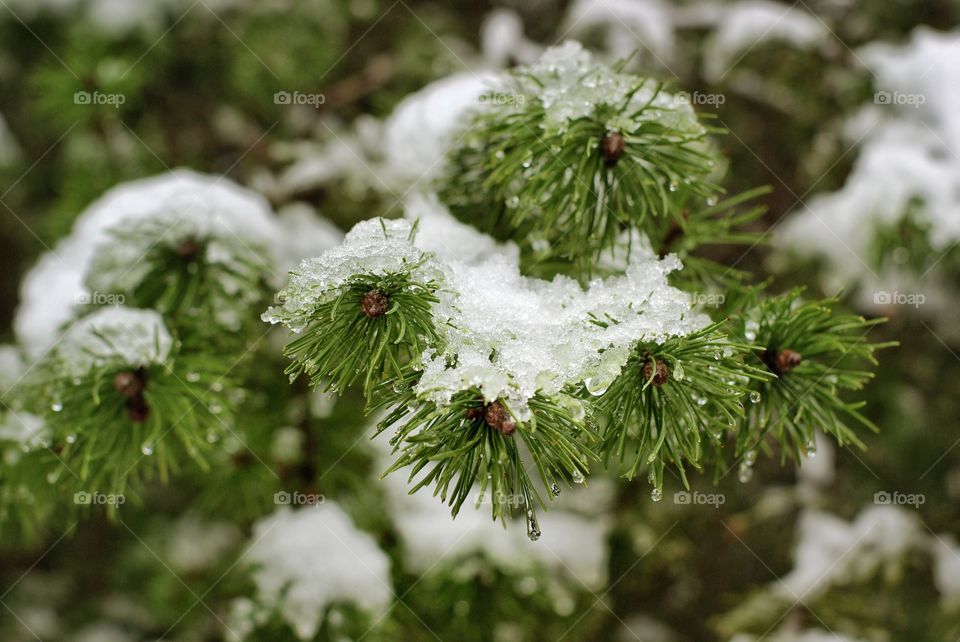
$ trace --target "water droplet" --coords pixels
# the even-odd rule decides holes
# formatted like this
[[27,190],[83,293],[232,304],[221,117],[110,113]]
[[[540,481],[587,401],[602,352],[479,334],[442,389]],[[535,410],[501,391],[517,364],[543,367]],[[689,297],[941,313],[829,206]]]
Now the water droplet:
[[756,463],[757,453],[755,450],[749,450],[744,454],[743,458],[743,462],[748,466],[752,466]]
[[517,196],[513,196],[509,198],[507,202],[507,206],[511,208],[515,208],[519,205],[520,201],[519,197]]
[[209,387],[215,392],[219,392],[223,390],[223,384],[218,381],[219,382],[215,382]]
[[58,413],[62,411],[63,410],[63,406],[62,402],[58,401],[54,401],[51,405],[51,410]]
[[722,354],[718,351],[717,351],[713,353],[713,356],[714,360],[719,361],[722,359]]
[[585,482],[583,474],[579,470],[575,469],[572,473],[571,477],[573,482],[577,484],[581,484]]
[[754,391],[749,392],[749,398],[752,403],[759,403],[761,399],[761,395],[759,391]]
[[553,483],[551,487],[551,492],[554,496],[558,496],[561,494],[561,490],[558,484],[557,483]]
[[528,510],[526,514],[527,526],[527,535],[530,541],[536,541],[540,539],[541,535],[541,531],[535,514],[532,510]]
[[154,446],[148,443],[144,443],[141,447],[141,451],[143,455],[148,456],[152,455],[154,451]]
[[811,439],[805,446],[807,458],[815,458],[817,450],[815,441]]
[[705,406],[707,403],[707,399],[703,397],[701,397],[696,400],[697,405],[701,407]]
[[671,182],[668,186],[668,190],[671,192],[675,192],[678,188],[677,184],[675,182]]
[[753,475],[753,468],[747,465],[741,464],[738,474],[738,478],[741,483],[747,483],[752,479]]
[[611,382],[608,378],[599,376],[591,376],[584,379],[584,385],[589,393],[594,396],[602,396],[607,390]]
[[745,333],[745,338],[749,341],[754,341],[756,338],[756,333],[753,331],[747,330]]
[[717,204],[717,200],[716,196],[710,195],[706,200],[706,204],[710,207],[712,207]]
[[675,365],[673,372],[673,378],[677,381],[681,381],[684,379],[685,375],[682,364],[678,361]]
[[75,443],[77,439],[77,435],[75,433],[71,433],[67,435],[66,435],[65,439],[66,443],[71,444]]
[[218,441],[219,437],[215,432],[211,431],[209,431],[206,436],[206,439],[208,443],[215,443]]
[[54,471],[49,473],[46,476],[46,480],[49,484],[53,484],[57,481],[59,476],[58,472]]
[[653,502],[658,502],[662,500],[662,492],[660,488],[654,487],[651,491],[651,498]]
[[187,381],[190,382],[195,382],[199,381],[200,377],[199,373],[195,372],[189,372],[186,376]]

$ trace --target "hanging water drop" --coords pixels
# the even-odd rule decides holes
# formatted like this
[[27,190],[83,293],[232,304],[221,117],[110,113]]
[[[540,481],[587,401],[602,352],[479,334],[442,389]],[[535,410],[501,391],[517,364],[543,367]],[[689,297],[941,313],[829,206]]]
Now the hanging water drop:
[[604,377],[595,376],[584,378],[584,385],[589,393],[594,396],[601,396],[606,392],[610,385],[610,381]]
[[191,371],[186,376],[187,381],[196,383],[195,382],[199,381],[200,377],[199,373]]
[[678,381],[682,381],[684,379],[685,375],[682,364],[678,361],[674,365],[673,376],[674,380]]
[[717,204],[717,200],[716,196],[712,195],[706,199],[706,202],[707,206],[712,207],[716,205]]
[[749,394],[749,398],[752,403],[759,403],[761,399],[761,395],[759,391],[751,391]]
[[58,413],[62,411],[63,409],[63,403],[58,400],[54,401],[51,405],[51,410]]
[[141,447],[141,451],[143,455],[148,456],[152,455],[154,451],[153,445],[148,443],[144,443]]
[[584,476],[579,470],[575,469],[572,473],[571,477],[573,482],[577,484],[581,484],[584,483]]
[[526,514],[527,526],[527,535],[530,541],[536,541],[540,539],[541,531],[535,514],[532,510],[528,510]]
[[671,182],[668,186],[668,190],[671,192],[676,192],[678,188],[677,184],[675,182]]
[[557,483],[553,483],[551,487],[551,492],[555,497],[560,495],[561,491],[560,487]]
[[717,351],[713,353],[713,356],[714,360],[719,361],[723,358],[721,352]]
[[817,450],[815,441],[812,439],[807,442],[805,446],[806,454],[808,458],[815,458]]
[[75,433],[71,433],[67,435],[66,435],[65,439],[66,443],[71,444],[75,443],[77,439],[77,435]]
[[744,461],[740,466],[738,474],[738,478],[741,483],[745,483],[749,482],[752,478],[753,474],[753,468],[745,463]]
[[653,502],[658,502],[662,500],[662,492],[660,488],[654,487],[651,491],[651,498]]

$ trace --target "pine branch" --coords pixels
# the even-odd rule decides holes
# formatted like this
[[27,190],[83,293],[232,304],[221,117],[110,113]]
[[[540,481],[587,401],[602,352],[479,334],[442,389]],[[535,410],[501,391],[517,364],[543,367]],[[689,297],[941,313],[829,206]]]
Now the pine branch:
[[551,255],[579,260],[583,273],[591,274],[591,260],[614,242],[624,228],[648,229],[652,218],[674,218],[682,202],[692,197],[711,201],[720,189],[709,179],[716,161],[716,153],[706,140],[708,131],[686,105],[676,104],[654,81],[620,74],[595,63],[579,71],[583,78],[611,76],[624,87],[620,94],[598,97],[591,113],[558,125],[551,122],[552,100],[549,105],[538,92],[559,82],[534,71],[516,71],[506,92],[518,98],[476,115],[464,144],[450,154],[451,170],[440,187],[440,194],[455,215],[498,237],[549,245]]
[[[597,440],[594,431],[585,420],[584,408],[575,398],[564,396],[553,398],[537,396],[529,401],[531,415],[528,420],[518,420],[505,401],[485,403],[479,391],[457,393],[449,405],[441,406],[419,400],[413,390],[416,374],[410,373],[402,386],[383,391],[378,406],[390,409],[378,426],[378,434],[390,429],[395,429],[390,441],[399,457],[385,474],[407,469],[412,492],[433,484],[435,494],[450,505],[454,516],[474,493],[490,498],[493,518],[506,521],[513,511],[525,506],[529,536],[533,539],[540,537],[535,508],[547,505],[541,489],[549,489],[552,495],[560,494],[560,482],[582,482],[595,455],[592,449]],[[528,457],[536,471],[539,488],[529,473]]]
[[292,381],[301,374],[309,375],[311,385],[342,393],[360,377],[368,399],[373,388],[387,378],[401,379],[407,366],[417,362],[425,348],[436,344],[437,338],[431,315],[431,306],[438,301],[435,293],[438,287],[437,282],[418,283],[408,272],[383,275],[356,275],[333,300],[318,303],[311,315],[312,321],[302,335],[289,343],[283,353],[294,360],[285,371]]
[[802,288],[756,303],[741,318],[739,331],[755,348],[755,360],[776,377],[754,385],[751,396],[757,402],[751,406],[749,417],[752,431],[739,434],[737,445],[738,455],[755,449],[771,435],[783,446],[782,457],[799,457],[814,450],[814,432],[817,428],[836,438],[841,445],[852,444],[863,447],[854,430],[856,424],[877,432],[877,426],[860,412],[866,402],[847,402],[842,399],[843,392],[860,390],[874,375],[864,366],[877,364],[875,353],[878,349],[896,346],[896,342],[870,342],[868,335],[873,327],[886,321],[881,318],[869,320],[853,315],[834,313],[835,298],[818,301],[803,301]]
[[630,479],[647,466],[655,499],[660,497],[666,464],[674,464],[687,487],[685,465],[689,464],[699,470],[711,451],[723,448],[727,434],[735,433],[745,414],[742,399],[748,394],[750,381],[762,381],[770,377],[763,369],[743,363],[752,347],[748,344],[731,342],[721,331],[725,323],[717,323],[690,335],[671,338],[661,344],[642,343],[636,347],[621,374],[596,402],[605,419],[602,451],[606,459],[619,459],[627,465],[626,476]]

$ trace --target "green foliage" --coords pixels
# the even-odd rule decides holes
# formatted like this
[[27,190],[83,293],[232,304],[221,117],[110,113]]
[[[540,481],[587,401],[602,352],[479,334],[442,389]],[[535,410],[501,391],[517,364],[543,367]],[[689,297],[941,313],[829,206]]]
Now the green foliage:
[[[292,381],[302,374],[309,376],[312,385],[341,393],[358,379],[362,377],[363,388],[369,399],[372,389],[386,378],[399,379],[403,377],[406,366],[418,360],[426,346],[436,345],[437,337],[430,311],[437,298],[434,294],[439,286],[436,282],[417,283],[408,272],[383,275],[357,275],[331,300],[319,303],[312,315],[312,321],[302,334],[287,345],[284,352],[294,360],[285,371]],[[389,307],[375,316],[369,316],[361,310],[363,298],[376,291],[386,297]]]
[[649,478],[658,495],[662,490],[664,469],[668,463],[676,467],[685,486],[689,487],[684,466],[688,464],[699,470],[712,451],[723,449],[728,434],[736,434],[745,414],[742,399],[746,396],[751,381],[763,381],[771,376],[757,367],[744,363],[752,347],[746,344],[731,342],[722,332],[724,324],[719,322],[690,335],[671,338],[661,344],[641,343],[635,348],[621,374],[597,401],[598,409],[606,419],[603,435],[603,452],[606,457],[619,459],[626,464],[626,476],[632,478],[646,466],[649,470]]
[[859,316],[835,313],[832,308],[838,300],[803,301],[801,288],[756,302],[740,319],[740,334],[754,345],[756,362],[765,366],[776,377],[757,383],[752,393],[760,399],[750,410],[750,421],[755,431],[739,435],[737,447],[739,453],[751,451],[771,436],[783,447],[782,456],[799,456],[811,450],[815,429],[819,429],[837,439],[840,444],[863,445],[849,423],[876,431],[877,427],[860,412],[866,402],[847,402],[842,399],[843,392],[860,390],[874,375],[864,366],[877,364],[874,352],[881,348],[895,346],[896,342],[874,343],[868,338],[869,330],[886,319],[867,320]]
[[[708,132],[691,113],[654,103],[662,88],[648,80],[639,79],[620,105],[599,105],[593,115],[574,120],[564,127],[547,126],[545,105],[535,95],[520,95],[514,104],[497,104],[477,115],[464,141],[451,153],[451,171],[439,186],[441,197],[456,216],[500,238],[509,238],[530,246],[548,244],[551,255],[576,260],[581,273],[591,275],[593,262],[602,251],[614,244],[624,228],[646,229],[652,218],[681,219],[677,203],[691,195],[712,199],[719,189],[709,178],[717,158],[706,138]],[[616,153],[603,149],[610,134],[622,137],[622,147]],[[640,90],[650,90],[650,98],[640,107],[629,103]],[[612,121],[623,124],[622,129],[610,130]]]
[[[378,433],[394,429],[390,442],[398,456],[386,474],[406,470],[411,483],[422,472],[411,489],[411,493],[431,484],[435,486],[434,493],[450,505],[455,516],[470,496],[491,504],[493,518],[505,521],[515,509],[526,507],[529,533],[533,539],[540,537],[534,508],[546,505],[544,489],[556,496],[560,491],[559,482],[582,481],[596,457],[592,449],[597,440],[595,432],[586,421],[583,407],[575,398],[564,396],[553,398],[537,396],[530,401],[531,416],[527,419],[517,419],[504,401],[495,401],[510,414],[510,428],[488,420],[484,413],[492,404],[485,404],[479,392],[465,391],[454,396],[450,404],[442,407],[418,399],[412,387],[415,378],[409,374],[403,384],[388,392],[383,390],[377,405],[391,409],[378,426]],[[528,470],[533,465],[541,487],[536,485]]]
[[[23,395],[27,406],[38,410],[50,432],[48,446],[33,461],[51,474],[47,481],[62,490],[65,497],[81,491],[122,495],[143,480],[155,476],[164,482],[188,460],[207,469],[210,454],[222,436],[231,430],[234,409],[227,391],[236,389],[238,383],[231,374],[230,365],[204,354],[177,354],[165,365],[134,370],[114,364],[95,365],[87,375],[77,377],[58,375],[62,369],[55,356],[42,366],[34,381],[27,385]],[[125,394],[121,389],[121,380],[142,389],[141,395]]]
[[[87,286],[94,292],[123,295],[125,304],[133,307],[155,309],[179,326],[191,325],[187,333],[191,336],[200,335],[236,349],[257,326],[254,311],[266,298],[269,268],[264,248],[250,244],[236,236],[225,235],[221,238],[183,235],[177,221],[151,220],[110,230],[109,247],[96,254],[87,276]],[[146,245],[146,252],[131,259],[129,248],[137,250]],[[234,329],[232,333],[222,332],[223,327]]]

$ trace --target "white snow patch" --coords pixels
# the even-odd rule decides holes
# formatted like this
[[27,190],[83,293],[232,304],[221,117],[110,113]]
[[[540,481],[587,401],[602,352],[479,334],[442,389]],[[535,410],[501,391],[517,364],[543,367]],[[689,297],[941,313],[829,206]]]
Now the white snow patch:
[[[260,607],[278,611],[300,639],[311,640],[318,630],[327,607],[338,602],[347,602],[372,613],[377,613],[388,607],[392,597],[390,561],[371,536],[357,529],[347,514],[330,501],[321,505],[292,510],[285,506],[255,524],[247,559],[254,565],[253,578],[257,588],[257,602]],[[248,602],[246,611],[254,610]]]
[[108,365],[127,366],[133,368],[165,363],[173,346],[173,341],[159,313],[152,310],[141,310],[122,307],[105,307],[73,323],[53,350],[66,376],[84,376],[95,366]]

